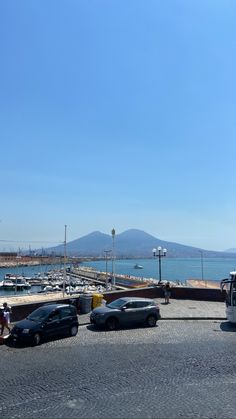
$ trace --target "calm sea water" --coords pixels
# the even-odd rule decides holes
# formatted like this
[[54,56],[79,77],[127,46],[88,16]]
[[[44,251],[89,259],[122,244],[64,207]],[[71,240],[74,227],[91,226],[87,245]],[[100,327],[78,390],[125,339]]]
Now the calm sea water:
[[[236,259],[230,258],[229,259],[223,258],[203,258],[203,260],[195,258],[162,258],[161,263],[161,267],[162,279],[184,282],[189,279],[199,279],[219,281],[224,278],[228,277],[230,271],[236,270]],[[159,261],[157,257],[156,259],[143,259],[135,260],[131,259],[127,260],[115,260],[115,272],[118,274],[125,274],[139,277],[159,279]],[[101,271],[106,271],[106,266],[105,261],[97,261],[95,262],[87,262],[82,264],[85,266],[90,266]],[[107,268],[110,273],[112,270],[112,264],[109,260]],[[134,269],[135,264],[143,265],[143,269]]]
[[[162,279],[184,282],[189,279],[198,279],[219,281],[224,278],[228,277],[230,271],[236,270],[236,259],[230,258],[205,258],[201,259],[193,258],[168,258],[166,257],[161,260]],[[115,273],[146,278],[150,278],[159,279],[159,265],[158,258],[154,259],[139,259],[115,260]],[[35,276],[39,273],[47,272],[49,270],[62,268],[62,265],[43,265],[45,266],[9,268],[0,268],[0,280],[3,280],[6,273],[22,274],[26,276]],[[106,271],[106,265],[105,261],[96,261],[92,262],[85,262],[80,265],[93,268],[100,271]],[[14,293],[14,291],[8,291],[0,290],[0,295],[10,295]],[[112,262],[108,259],[107,266],[108,272],[112,272]],[[41,287],[31,287],[31,294],[35,293],[41,289]],[[143,269],[134,269],[135,264],[143,265]],[[29,292],[27,291],[19,291],[20,294],[26,294]]]

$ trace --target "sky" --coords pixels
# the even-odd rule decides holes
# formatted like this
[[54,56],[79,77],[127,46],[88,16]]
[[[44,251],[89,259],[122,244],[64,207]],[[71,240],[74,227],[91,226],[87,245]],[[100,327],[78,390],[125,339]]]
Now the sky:
[[225,250],[236,246],[236,198],[235,189],[236,123],[236,1],[227,0],[31,0],[13,0],[0,3],[0,200],[0,249],[7,251],[26,246],[36,247],[47,246],[62,242],[67,224],[67,242],[97,230],[109,235],[114,227],[117,234],[131,228],[142,229],[158,238],[210,250]]

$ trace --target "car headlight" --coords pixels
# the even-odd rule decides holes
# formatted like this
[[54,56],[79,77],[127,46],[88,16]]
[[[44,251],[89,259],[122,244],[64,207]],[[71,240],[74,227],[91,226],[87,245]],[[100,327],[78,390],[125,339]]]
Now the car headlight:
[[24,329],[23,328],[22,333],[27,334],[29,333],[30,329]]

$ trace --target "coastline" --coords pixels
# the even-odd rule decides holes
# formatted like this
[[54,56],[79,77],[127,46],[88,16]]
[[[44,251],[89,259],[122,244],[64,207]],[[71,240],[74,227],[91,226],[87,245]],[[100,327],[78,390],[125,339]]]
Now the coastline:
[[216,281],[209,280],[191,279],[190,279],[186,281],[187,285],[191,286],[189,287],[198,288],[215,289],[220,289],[220,282]]

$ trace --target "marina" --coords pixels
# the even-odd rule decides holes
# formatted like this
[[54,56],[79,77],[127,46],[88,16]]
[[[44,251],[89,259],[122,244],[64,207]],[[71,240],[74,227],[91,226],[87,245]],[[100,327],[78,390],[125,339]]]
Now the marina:
[[63,295],[71,295],[83,293],[101,293],[106,290],[108,291],[114,288],[110,283],[106,283],[106,277],[96,271],[85,268],[81,270],[75,269],[68,267],[65,269],[60,268],[58,269],[52,269],[43,273],[39,273],[33,276],[29,276],[29,272],[27,272],[27,276],[14,274],[6,273],[0,283],[0,296],[20,295],[25,294],[29,295],[34,294],[63,293]]
[[[9,268],[0,268],[0,295],[23,295],[56,293],[63,292],[71,295],[84,292],[104,292],[105,289],[112,290],[114,280],[112,270],[112,260],[107,261],[101,260],[96,261],[85,261],[76,266],[69,264],[64,265],[60,264],[31,266],[17,266]],[[218,287],[220,282],[223,278],[227,278],[229,272],[233,270],[236,264],[234,259],[220,258],[205,258],[201,266],[201,261],[196,258],[177,259],[173,258],[165,258],[162,268],[162,279],[164,282],[168,280],[179,286],[204,287]],[[128,288],[154,285],[158,283],[158,270],[157,261],[152,259],[141,259],[137,260],[131,259],[117,259],[115,262],[115,287]],[[143,268],[133,268],[140,265]]]

